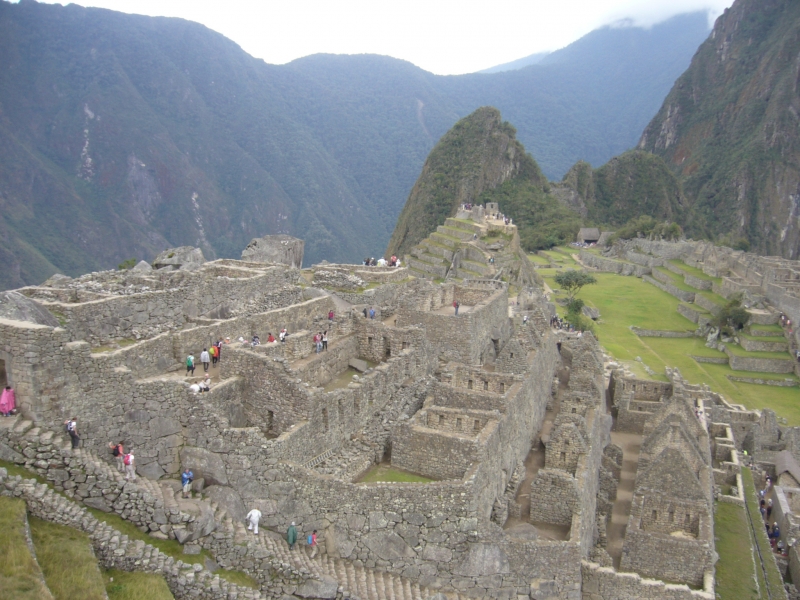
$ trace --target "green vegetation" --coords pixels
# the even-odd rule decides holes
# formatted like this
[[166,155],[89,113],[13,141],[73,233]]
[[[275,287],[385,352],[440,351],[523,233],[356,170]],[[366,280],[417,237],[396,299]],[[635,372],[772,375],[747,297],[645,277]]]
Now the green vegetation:
[[92,549],[88,535],[76,529],[30,517],[29,521],[36,554],[47,584],[56,600],[101,600],[105,598],[105,584]]
[[363,483],[388,482],[428,483],[433,480],[402,470],[394,468],[389,465],[381,463],[375,466],[366,473],[359,481]]
[[[750,468],[742,467],[742,478],[747,512],[754,529],[755,541],[759,550],[755,557],[756,568],[758,572],[759,583],[763,585],[764,589],[763,597],[777,598],[782,597],[784,592],[782,576],[772,555],[773,551],[766,533],[759,510],[756,490]],[[766,571],[766,578],[763,577]]]
[[[791,425],[800,425],[800,389],[793,387],[768,387],[728,380],[728,375],[774,379],[797,379],[794,375],[734,371],[726,364],[698,363],[691,356],[703,356],[725,358],[725,353],[705,347],[705,339],[697,337],[675,338],[638,337],[630,329],[631,325],[647,329],[679,331],[694,331],[696,325],[677,312],[679,300],[640,279],[607,273],[595,273],[599,284],[585,287],[581,295],[586,304],[601,311],[601,319],[594,325],[602,346],[618,360],[624,363],[639,377],[665,380],[664,371],[665,366],[677,367],[685,378],[692,383],[705,383],[731,401],[753,409],[772,408]],[[787,353],[748,353],[732,343],[731,350],[746,356],[790,358]],[[537,269],[552,289],[559,288],[554,279],[557,269]],[[652,377],[644,370],[645,364],[657,374]],[[559,306],[559,311],[564,314],[565,308]]]
[[761,600],[762,596],[759,592],[759,585],[763,580],[763,575],[757,583],[754,561],[754,549],[752,545],[752,534],[743,508],[730,503],[716,502],[714,509],[714,531],[716,539],[715,549],[719,554],[719,560],[716,564],[716,584],[715,591],[720,600]]
[[577,295],[584,286],[597,283],[597,279],[593,275],[586,271],[567,270],[556,273],[554,277],[555,282],[560,288],[566,292],[569,303],[571,303],[575,300]]
[[607,239],[606,245],[611,245],[614,241],[632,239],[638,237],[651,237],[654,239],[664,239],[673,241],[681,238],[683,234],[682,228],[677,223],[663,222],[659,222],[651,216],[645,215],[631,219],[624,225],[616,230],[614,234]]
[[[644,149],[663,157],[681,183],[689,203],[684,227],[693,238],[705,237],[740,250],[752,249],[760,254],[790,256],[796,245],[796,239],[786,235],[787,225],[795,217],[785,198],[796,180],[798,156],[798,130],[789,109],[796,90],[796,71],[784,58],[798,50],[797,42],[792,37],[800,25],[800,4],[793,2],[764,3],[753,0],[739,1],[718,25],[719,31],[731,32],[723,40],[718,36],[707,39],[699,48],[689,69],[677,80],[658,113],[642,135]],[[718,60],[724,44],[725,56],[737,57],[735,63]],[[754,95],[752,90],[769,90],[769,96]]]
[[136,265],[138,261],[134,258],[129,258],[118,265],[118,270],[128,270],[132,268]]
[[732,335],[740,331],[746,325],[750,318],[749,314],[742,306],[742,294],[737,294],[729,299],[712,321],[715,326],[719,327],[722,332],[728,335]]
[[149,600],[175,600],[171,593],[163,577],[157,574],[143,573],[133,573],[117,570],[109,570],[105,572],[106,590],[108,594],[109,600],[140,600],[145,598]]
[[25,537],[24,523],[26,508],[24,501],[17,499],[0,496],[0,597],[17,600],[39,600],[50,597],[41,578],[41,572],[28,547]]

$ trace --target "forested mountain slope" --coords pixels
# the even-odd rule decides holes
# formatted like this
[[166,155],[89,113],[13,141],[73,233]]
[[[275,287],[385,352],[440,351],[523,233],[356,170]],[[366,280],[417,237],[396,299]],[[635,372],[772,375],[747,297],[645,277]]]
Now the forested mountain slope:
[[694,216],[687,225],[688,233],[697,236],[725,236],[728,242],[765,254],[777,254],[796,259],[800,253],[800,92],[798,85],[800,46],[800,3],[792,0],[737,0],[717,21],[711,36],[699,49],[687,71],[678,79],[659,112],[642,134],[639,147],[663,157],[680,180]]
[[148,18],[74,6],[46,5],[24,0],[18,4],[0,2],[0,256],[0,289],[41,281],[57,270],[71,275],[112,266],[130,257],[149,259],[168,246],[197,245],[209,256],[237,256],[252,237],[285,232],[306,239],[306,260],[353,261],[384,248],[401,209],[427,155],[440,137],[460,118],[486,103],[496,104],[520,129],[519,137],[541,159],[546,176],[558,177],[579,157],[598,164],[632,145],[648,119],[705,34],[705,15],[683,16],[648,30],[610,28],[596,32],[534,65],[512,72],[451,77],[437,77],[403,61],[377,56],[313,56],[282,66],[269,65],[244,53],[236,44],[202,26],[177,19]]

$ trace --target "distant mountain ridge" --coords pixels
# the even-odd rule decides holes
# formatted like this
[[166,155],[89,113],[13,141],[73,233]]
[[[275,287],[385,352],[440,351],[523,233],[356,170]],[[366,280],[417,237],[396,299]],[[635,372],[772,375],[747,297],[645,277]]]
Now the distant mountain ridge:
[[532,54],[522,58],[478,71],[478,73],[488,74],[514,70],[517,70],[532,65],[541,63],[543,59],[551,53],[550,51],[545,51]]
[[403,61],[378,56],[312,56],[278,67],[250,57],[231,41],[199,25],[177,19],[139,17],[99,9],[41,4],[29,0],[0,4],[0,125],[0,289],[40,282],[57,270],[72,275],[113,266],[129,257],[150,258],[168,246],[199,245],[207,256],[237,256],[252,237],[285,232],[306,239],[306,260],[356,261],[385,247],[404,202],[432,146],[461,117],[486,104],[496,105],[519,129],[518,135],[541,164],[545,175],[557,178],[581,157],[597,165],[633,144],[708,29],[704,14],[679,17],[650,30],[601,30],[546,58],[549,63],[503,73],[440,78]]

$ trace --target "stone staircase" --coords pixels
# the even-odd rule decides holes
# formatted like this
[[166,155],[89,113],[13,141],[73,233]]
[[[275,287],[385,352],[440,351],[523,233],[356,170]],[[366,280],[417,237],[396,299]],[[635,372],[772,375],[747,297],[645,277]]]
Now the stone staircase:
[[422,587],[408,579],[401,576],[359,566],[348,560],[332,557],[328,555],[319,555],[313,560],[310,556],[310,550],[304,539],[299,539],[294,550],[290,550],[284,538],[275,532],[262,529],[257,537],[248,531],[243,524],[236,523],[236,544],[257,544],[265,553],[294,568],[304,575],[323,580],[336,580],[341,597],[356,600],[426,600],[439,593],[449,600],[460,600],[464,597],[457,593],[445,592]]

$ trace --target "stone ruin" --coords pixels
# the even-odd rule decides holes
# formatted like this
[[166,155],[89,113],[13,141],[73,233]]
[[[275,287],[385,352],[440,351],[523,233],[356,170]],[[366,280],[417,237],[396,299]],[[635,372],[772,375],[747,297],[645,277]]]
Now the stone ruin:
[[[507,282],[492,278],[453,278],[441,284],[415,277],[408,269],[319,264],[307,271],[276,262],[215,260],[184,268],[103,272],[72,279],[61,276],[16,292],[30,310],[0,317],[0,375],[16,389],[21,415],[0,420],[0,456],[43,475],[55,490],[84,505],[122,516],[155,537],[177,539],[189,551],[206,548],[222,568],[242,569],[260,582],[261,590],[248,596],[219,584],[205,571],[197,576],[210,584],[205,597],[388,598],[592,598],[713,598],[713,497],[720,485],[742,486],[737,452],[747,443],[762,453],[794,448],[794,435],[774,427],[766,416],[743,412],[701,386],[691,386],[670,370],[670,384],[637,381],[620,371],[606,375],[603,355],[594,337],[552,332],[548,324],[553,309],[539,289],[526,289],[512,305]],[[56,520],[68,500],[0,472],[0,490],[26,498],[34,514]],[[162,560],[150,547],[124,547],[124,569],[159,564],[178,599],[198,594],[182,575],[181,565]],[[223,344],[220,364],[211,368],[211,392],[196,394],[189,388],[203,373],[187,374],[183,361],[220,339]],[[642,438],[629,510],[618,498],[628,450],[613,440],[631,433]],[[89,531],[105,564],[118,564],[108,546],[115,534],[70,508],[68,523]],[[126,483],[114,469],[107,443],[122,440],[136,455],[139,480]],[[282,536],[294,520],[302,540],[314,529],[319,531],[320,556],[312,559],[304,546],[290,553]],[[369,482],[376,469],[390,469],[424,478],[416,483]],[[242,525],[243,514],[254,506],[262,510],[264,535],[250,536]],[[84,446],[73,451],[61,427],[65,419],[77,414]],[[180,499],[179,473],[190,466],[196,476],[194,499]],[[328,350],[317,353],[311,339],[319,331],[328,332]],[[285,342],[265,343],[284,327],[290,332]],[[709,418],[699,421],[690,407],[703,405]],[[618,516],[625,518],[627,533],[618,535]],[[372,306],[375,319],[363,315]]]
[[303,262],[304,248],[304,240],[285,235],[269,235],[259,238],[254,238],[241,253],[241,260],[250,262],[283,264],[295,268],[300,268]]

